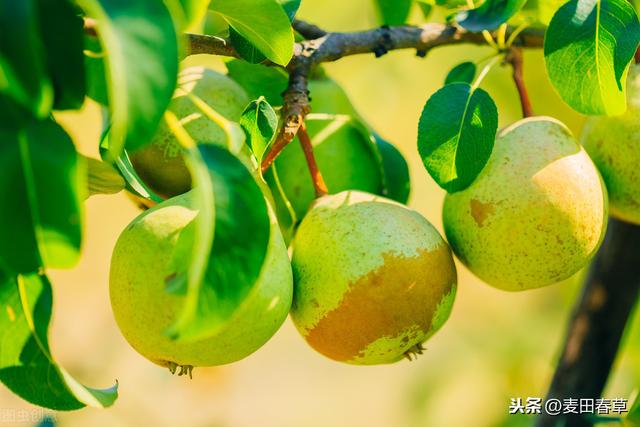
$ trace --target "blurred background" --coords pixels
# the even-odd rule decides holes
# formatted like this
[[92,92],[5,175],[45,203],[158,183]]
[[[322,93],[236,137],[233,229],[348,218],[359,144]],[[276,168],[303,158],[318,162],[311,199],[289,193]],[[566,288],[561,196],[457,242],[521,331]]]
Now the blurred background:
[[[459,264],[459,293],[449,322],[426,345],[427,351],[414,362],[403,361],[390,366],[358,367],[331,362],[308,347],[289,320],[271,341],[249,358],[228,366],[195,370],[193,380],[174,376],[135,353],[119,333],[109,306],[108,275],[111,251],[120,232],[139,212],[125,195],[95,196],[86,202],[87,227],[83,261],[74,270],[50,272],[54,287],[54,318],[50,339],[55,357],[78,379],[89,386],[107,387],[119,380],[121,398],[108,410],[87,409],[54,415],[57,425],[68,427],[172,426],[191,427],[395,427],[524,426],[532,423],[529,417],[507,415],[511,397],[544,397],[565,333],[567,320],[580,287],[580,277],[543,289],[510,294],[485,285]],[[412,182],[411,206],[420,211],[442,232],[441,209],[444,193],[430,178],[421,163],[416,146],[418,118],[428,97],[441,86],[448,71],[461,61],[480,59],[491,52],[487,47],[459,46],[436,49],[420,60],[413,51],[393,52],[377,60],[370,55],[347,58],[325,66],[331,76],[343,85],[358,110],[381,135],[398,146],[410,163]],[[352,31],[377,26],[375,13],[368,0],[304,0],[299,16],[332,31]],[[545,74],[542,51],[525,52],[525,75],[536,114],[558,117],[578,135],[584,119],[569,109],[552,90]],[[636,313],[626,332],[624,342],[604,396],[608,398],[627,398],[640,383],[640,316]],[[81,153],[96,157],[101,120],[97,105],[89,103],[81,113],[61,114],[59,120],[73,136]],[[509,67],[496,67],[483,84],[498,104],[501,127],[520,119],[520,108]],[[0,387],[0,409],[4,411],[40,411]],[[0,418],[0,425],[32,426],[32,421],[14,423]]]

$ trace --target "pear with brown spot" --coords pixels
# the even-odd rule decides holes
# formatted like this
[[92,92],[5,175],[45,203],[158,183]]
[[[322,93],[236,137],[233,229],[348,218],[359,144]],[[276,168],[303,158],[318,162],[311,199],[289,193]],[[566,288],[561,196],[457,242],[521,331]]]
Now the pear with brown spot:
[[347,191],[317,200],[302,222],[293,241],[294,301],[291,314],[296,327],[314,349],[332,359],[348,363],[365,365],[391,363],[420,352],[422,343],[441,327],[450,314],[456,291],[456,270],[449,247],[432,225],[418,213],[402,205],[384,198],[357,191]]
[[542,287],[568,278],[586,266],[599,247],[605,234],[608,208],[607,194],[600,176],[591,160],[562,123],[547,117],[535,117],[522,120],[503,130],[498,136],[491,158],[477,179],[467,189],[445,196],[443,218],[446,235],[455,253],[472,272],[490,285],[505,290],[514,291]]
[[601,173],[609,192],[611,215],[621,220],[640,225],[640,158],[640,65],[632,65],[629,71],[627,81],[627,97],[628,109],[624,114],[612,117],[603,116],[591,117],[586,122],[582,136],[582,143]]

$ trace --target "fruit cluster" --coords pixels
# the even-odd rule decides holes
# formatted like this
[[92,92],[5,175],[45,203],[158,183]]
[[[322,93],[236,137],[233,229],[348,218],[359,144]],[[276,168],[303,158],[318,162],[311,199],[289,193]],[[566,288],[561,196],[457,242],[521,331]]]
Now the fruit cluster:
[[[263,177],[255,173],[270,207],[271,227],[268,251],[257,284],[229,322],[214,336],[194,342],[176,342],[164,335],[184,304],[184,295],[166,292],[166,279],[175,274],[175,266],[189,263],[188,253],[175,254],[183,230],[197,218],[189,173],[171,129],[161,128],[151,144],[129,155],[136,171],[149,187],[167,199],[138,216],[119,237],[112,259],[110,285],[112,306],[117,321],[128,343],[151,361],[169,368],[220,365],[249,356],[275,334],[289,313],[299,332],[314,349],[332,359],[353,364],[387,364],[420,352],[422,343],[440,328],[451,314],[457,286],[456,267],[448,244],[425,218],[407,206],[408,186],[385,176],[384,163],[406,171],[406,164],[394,146],[372,135],[339,86],[326,76],[311,83],[314,114],[307,121],[319,167],[324,173],[330,195],[316,199],[300,145],[291,143],[277,160],[278,186],[269,172]],[[517,291],[549,285],[570,277],[584,267],[598,250],[606,230],[610,198],[612,216],[640,224],[640,174],[635,166],[639,163],[640,72],[637,66],[629,72],[629,111],[622,117],[590,119],[583,136],[586,152],[562,123],[547,117],[526,118],[500,131],[488,164],[469,188],[446,195],[443,212],[445,235],[458,259],[485,282],[499,289]],[[192,92],[229,120],[237,121],[249,98],[242,87],[229,77],[199,66],[182,71],[180,85],[170,109],[199,143],[222,144],[223,133],[217,124],[205,118],[189,97]],[[282,192],[293,209],[283,206]]]

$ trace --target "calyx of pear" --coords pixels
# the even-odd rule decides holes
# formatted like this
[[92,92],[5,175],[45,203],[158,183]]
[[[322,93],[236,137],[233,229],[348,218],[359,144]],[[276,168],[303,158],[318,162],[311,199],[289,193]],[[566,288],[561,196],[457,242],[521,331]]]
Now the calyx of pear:
[[430,223],[421,215],[405,206],[381,197],[357,191],[346,191],[318,199],[302,221],[292,244],[292,263],[294,278],[294,300],[291,315],[298,330],[315,350],[332,359],[346,363],[364,365],[391,363],[421,352],[421,344],[442,326],[449,316],[456,293],[456,270],[449,247]]
[[640,224],[640,171],[638,167],[640,163],[640,65],[632,65],[629,71],[627,79],[627,111],[622,115],[611,117],[604,116],[590,117],[587,121],[582,133],[582,143],[601,173],[609,193],[611,215],[621,220],[635,224]]
[[226,325],[212,337],[192,342],[174,341],[166,335],[167,330],[177,320],[185,301],[185,295],[167,292],[166,279],[175,275],[175,266],[188,265],[190,254],[176,247],[182,231],[198,214],[194,207],[193,193],[189,192],[159,204],[138,216],[119,237],[112,256],[110,276],[110,294],[112,309],[121,332],[132,347],[150,361],[173,370],[180,366],[185,373],[194,367],[219,365],[237,361],[253,353],[271,338],[285,320],[291,305],[293,288],[291,267],[287,251],[273,214],[269,245],[260,275],[249,295]]
[[446,195],[443,212],[445,233],[452,248],[461,261],[479,278],[497,288],[513,291],[542,287],[568,278],[586,266],[601,244],[606,230],[608,207],[607,193],[601,178],[592,161],[565,126],[557,120],[546,117],[533,117],[519,121],[500,132],[488,163],[475,181],[466,190]]
[[[202,112],[191,97],[197,97],[228,120],[238,121],[249,100],[245,91],[234,80],[223,74],[202,66],[191,66],[181,71],[178,78],[178,87],[168,108],[178,119],[188,134],[199,143],[226,145],[226,136],[222,128]],[[137,173],[147,186],[163,198],[169,198],[189,191],[191,187],[191,177],[182,155],[183,149],[170,128],[162,121],[152,141],[137,151],[128,154]]]

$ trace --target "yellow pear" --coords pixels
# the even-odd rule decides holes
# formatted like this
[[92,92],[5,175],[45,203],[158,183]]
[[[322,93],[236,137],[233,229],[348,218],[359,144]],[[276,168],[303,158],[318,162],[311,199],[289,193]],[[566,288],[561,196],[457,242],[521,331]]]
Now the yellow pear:
[[294,301],[291,314],[296,327],[314,349],[332,359],[347,363],[365,365],[391,363],[421,351],[421,344],[442,326],[449,316],[456,293],[456,270],[449,247],[432,225],[421,215],[403,205],[375,195],[356,191],[346,191],[318,199],[302,221],[293,242]]
[[535,117],[522,120],[501,131],[496,140],[493,152],[486,166],[474,182],[466,190],[446,195],[443,212],[445,232],[453,251],[473,273],[490,285],[506,290],[515,291],[547,286],[567,278],[586,266],[599,247],[605,234],[607,219],[607,194],[597,169],[567,128],[557,120],[546,117]]

